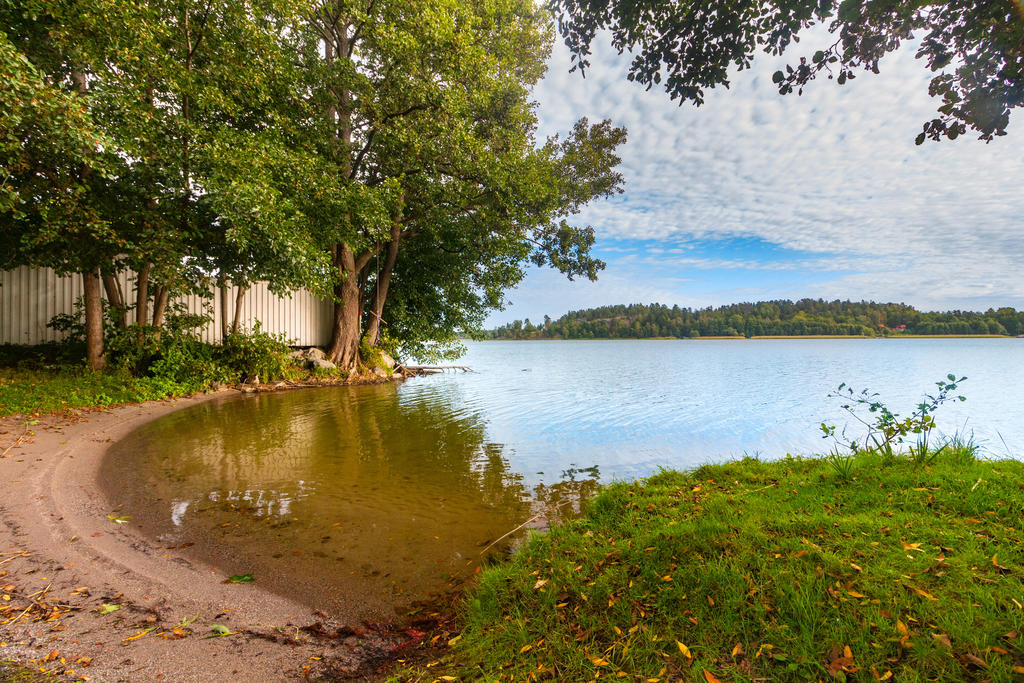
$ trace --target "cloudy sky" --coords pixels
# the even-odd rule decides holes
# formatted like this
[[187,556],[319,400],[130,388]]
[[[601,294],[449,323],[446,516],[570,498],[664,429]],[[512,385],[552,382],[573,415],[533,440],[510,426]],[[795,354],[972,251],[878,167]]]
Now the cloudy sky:
[[[628,61],[599,39],[586,79],[569,71],[568,51],[558,41],[545,79],[536,90],[543,135],[567,131],[577,117],[608,118],[630,131],[622,154],[626,193],[588,208],[578,220],[594,226],[598,235],[595,253],[609,264],[597,283],[571,282],[552,270],[531,270],[523,284],[508,295],[512,305],[490,318],[492,324],[606,304],[658,302],[696,307],[777,298],[817,297],[905,302],[926,309],[978,309],[1008,305],[1024,309],[1024,114],[1011,116],[1010,134],[987,145],[970,136],[916,147],[913,141],[923,122],[933,117],[936,104],[927,94],[929,73],[908,48],[883,60],[880,75],[864,74],[843,86],[825,80],[813,82],[803,95],[778,96],[770,75],[787,60],[761,54],[751,70],[735,74],[730,90],[708,91],[703,107],[677,106],[660,90],[645,91],[624,78]],[[798,54],[809,54],[824,41],[803,40]]]

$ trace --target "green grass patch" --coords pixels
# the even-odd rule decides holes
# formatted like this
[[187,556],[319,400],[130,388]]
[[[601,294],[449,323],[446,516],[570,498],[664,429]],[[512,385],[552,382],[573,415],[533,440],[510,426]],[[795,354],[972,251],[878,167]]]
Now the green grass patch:
[[701,468],[691,473],[664,472],[645,481],[610,485],[590,502],[586,516],[535,536],[508,562],[485,571],[468,598],[463,634],[454,642],[446,673],[459,678],[494,680],[571,680],[618,679],[638,681],[869,680],[1020,680],[1024,667],[1024,534],[1021,529],[1024,500],[1024,462],[980,461],[961,449],[942,453],[929,464],[859,453],[838,468],[822,459],[746,460]]
[[31,415],[55,413],[67,410],[140,402],[184,395],[192,392],[190,387],[162,378],[134,377],[125,372],[91,372],[77,366],[66,366],[52,369],[0,367],[0,416],[19,414]]

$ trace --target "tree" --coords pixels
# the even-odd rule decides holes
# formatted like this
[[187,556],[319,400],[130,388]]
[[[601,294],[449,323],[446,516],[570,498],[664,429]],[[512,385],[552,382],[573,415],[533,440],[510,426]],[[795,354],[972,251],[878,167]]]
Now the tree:
[[928,92],[943,99],[935,118],[925,123],[916,141],[954,139],[970,129],[986,142],[1005,134],[1011,110],[1024,103],[1024,10],[1016,0],[963,0],[912,2],[893,2],[885,0],[680,0],[550,0],[550,7],[558,14],[560,33],[573,54],[574,69],[586,70],[591,44],[599,30],[610,30],[613,45],[621,52],[628,49],[634,56],[627,77],[650,88],[661,83],[672,98],[701,105],[705,89],[729,85],[729,68],[748,68],[757,50],[779,55],[812,26],[825,25],[836,42],[799,59],[799,63],[775,74],[773,79],[782,95],[801,90],[821,74],[842,84],[864,69],[878,74],[880,61],[907,41],[917,40],[917,55],[934,74]]
[[[87,363],[92,370],[104,367],[100,267],[121,245],[110,221],[109,195],[105,190],[119,162],[114,142],[97,125],[91,110],[95,101],[89,76],[96,71],[94,56],[111,38],[90,33],[78,7],[51,7],[27,3],[18,6],[0,5],[0,18],[11,33],[0,35],[0,64],[3,68],[4,106],[0,113],[0,163],[4,175],[0,201],[0,268],[26,264],[49,267],[59,274],[81,274],[85,303]],[[64,41],[65,30],[81,34],[74,42]]]
[[617,191],[622,178],[612,170],[618,161],[613,152],[626,133],[607,124],[580,123],[566,140],[535,144],[536,121],[528,90],[541,77],[552,37],[548,20],[527,0],[505,0],[493,3],[465,3],[452,0],[418,0],[414,2],[331,2],[316,11],[313,24],[325,45],[317,102],[322,102],[324,139],[320,154],[334,162],[339,186],[351,197],[319,232],[335,268],[335,320],[328,356],[343,369],[355,369],[360,362],[359,345],[371,346],[381,341],[383,320],[392,343],[410,348],[428,341],[452,342],[459,331],[478,329],[484,311],[501,305],[503,290],[518,281],[525,261],[551,265],[568,274],[594,276],[602,264],[588,255],[594,231],[569,225],[564,219],[592,199]]

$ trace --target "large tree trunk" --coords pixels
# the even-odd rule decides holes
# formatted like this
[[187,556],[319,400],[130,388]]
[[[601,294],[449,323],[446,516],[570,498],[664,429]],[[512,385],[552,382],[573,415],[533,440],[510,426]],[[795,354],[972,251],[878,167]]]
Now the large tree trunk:
[[148,324],[149,320],[148,312],[149,292],[149,275],[153,264],[147,262],[142,265],[137,274],[136,310],[136,325],[142,326]]
[[241,316],[242,303],[245,294],[248,288],[239,284],[237,287],[233,320],[231,327],[231,333],[234,334],[239,331]]
[[383,311],[387,296],[391,277],[397,258],[399,250],[399,242],[401,234],[401,225],[396,222],[392,225],[391,234],[391,240],[388,244],[385,261],[382,271],[378,274],[372,306],[370,311],[371,315],[364,338],[365,342],[370,346],[374,346],[378,343]]
[[107,298],[111,308],[111,312],[118,328],[123,329],[127,328],[127,311],[125,298],[123,290],[117,277],[113,274],[104,272],[102,275],[102,279]]
[[332,335],[327,351],[328,358],[341,369],[351,371],[357,369],[359,361],[358,349],[361,329],[360,293],[358,285],[358,273],[355,266],[354,254],[347,245],[340,245],[334,262],[342,279],[334,288],[336,300],[334,306],[334,315]]
[[165,285],[161,285],[157,287],[154,296],[154,305],[152,325],[159,329],[163,323],[169,295],[169,287]]
[[103,317],[101,283],[99,270],[86,273],[82,273],[85,304],[86,350],[87,366],[92,370],[102,370],[105,366],[106,362],[103,356],[104,345],[103,338]]

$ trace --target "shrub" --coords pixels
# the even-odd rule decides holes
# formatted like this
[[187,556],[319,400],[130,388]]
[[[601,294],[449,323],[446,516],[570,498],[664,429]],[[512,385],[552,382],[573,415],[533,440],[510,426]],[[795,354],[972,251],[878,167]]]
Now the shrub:
[[263,332],[258,320],[251,331],[241,330],[228,335],[221,346],[221,358],[226,367],[243,380],[254,378],[260,381],[265,381],[291,376],[294,371],[294,364],[288,355],[290,348],[283,335],[275,335]]

